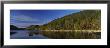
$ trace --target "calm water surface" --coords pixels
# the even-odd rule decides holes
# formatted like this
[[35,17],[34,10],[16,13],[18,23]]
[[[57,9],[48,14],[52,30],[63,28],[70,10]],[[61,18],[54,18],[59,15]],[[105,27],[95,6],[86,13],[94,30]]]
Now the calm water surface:
[[[46,37],[40,34],[35,35],[31,36],[30,37],[28,32],[32,32],[28,30],[11,30],[11,33],[10,38],[13,39],[48,39],[48,37]],[[36,32],[37,32],[37,31],[36,30]]]
[[[10,38],[13,39],[51,39],[49,38],[56,39],[72,39],[70,38],[75,39],[81,39],[79,38],[83,39],[87,38],[88,39],[92,38],[93,39],[100,39],[101,37],[101,32],[91,32],[93,33],[85,32],[66,32],[68,31],[64,32],[62,32],[56,31],[58,32],[54,31],[56,32],[50,31],[44,32],[43,30],[43,33],[38,33],[42,31],[36,30],[11,30],[10,34]],[[44,35],[45,35],[45,36],[44,37]]]

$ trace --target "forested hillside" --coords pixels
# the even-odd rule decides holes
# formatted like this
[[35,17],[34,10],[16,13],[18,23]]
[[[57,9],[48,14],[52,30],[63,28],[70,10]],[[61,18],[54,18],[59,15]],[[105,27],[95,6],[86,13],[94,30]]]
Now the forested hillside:
[[[84,10],[82,11],[68,15],[65,16],[61,18],[56,19],[48,23],[41,26],[33,27],[33,29],[35,29],[39,30],[37,29],[42,30],[100,30],[101,28],[101,10]],[[27,29],[32,29],[32,27],[28,27]]]

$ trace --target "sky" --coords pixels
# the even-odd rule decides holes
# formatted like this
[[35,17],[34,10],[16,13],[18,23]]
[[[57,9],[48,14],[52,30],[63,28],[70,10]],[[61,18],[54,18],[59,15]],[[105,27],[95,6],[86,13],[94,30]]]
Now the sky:
[[47,23],[55,19],[63,17],[66,15],[68,15],[72,13],[80,12],[80,10],[10,10],[10,21],[11,25],[14,25],[20,28],[24,28],[29,26],[32,25],[42,25]]

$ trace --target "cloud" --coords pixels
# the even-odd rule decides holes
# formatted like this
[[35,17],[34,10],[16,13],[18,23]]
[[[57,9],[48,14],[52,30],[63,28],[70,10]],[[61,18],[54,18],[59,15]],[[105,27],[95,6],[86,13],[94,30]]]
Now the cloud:
[[44,23],[43,20],[44,19],[40,19],[36,17],[37,18],[33,17],[33,18],[29,16],[21,15],[17,16],[11,16],[10,20],[11,18],[11,23],[10,21],[11,25],[14,25],[18,27],[27,27],[31,25],[42,25]]
[[11,16],[11,20],[22,21],[26,21],[31,22],[40,21],[37,19],[33,18],[29,16],[23,15],[19,15],[17,16]]

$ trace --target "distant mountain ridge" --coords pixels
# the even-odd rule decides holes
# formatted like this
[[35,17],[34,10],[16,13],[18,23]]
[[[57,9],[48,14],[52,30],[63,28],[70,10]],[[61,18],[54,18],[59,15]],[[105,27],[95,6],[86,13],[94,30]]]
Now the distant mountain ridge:
[[34,29],[45,30],[100,30],[101,28],[101,10],[85,10],[75,13],[73,13],[69,15],[67,15],[61,18],[56,19],[48,23],[38,27],[34,27]]
[[24,30],[26,28],[19,28],[14,25],[10,25],[10,29],[13,30]]

